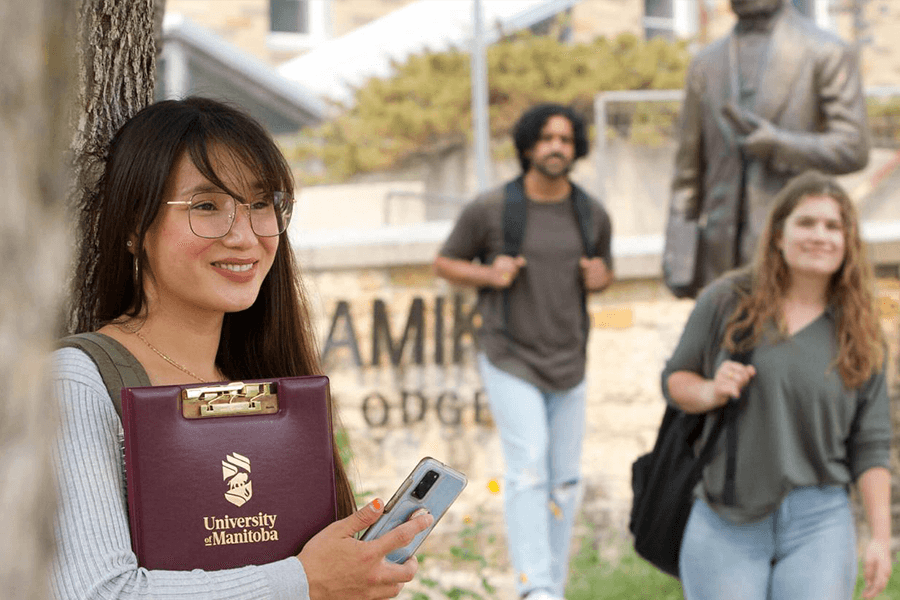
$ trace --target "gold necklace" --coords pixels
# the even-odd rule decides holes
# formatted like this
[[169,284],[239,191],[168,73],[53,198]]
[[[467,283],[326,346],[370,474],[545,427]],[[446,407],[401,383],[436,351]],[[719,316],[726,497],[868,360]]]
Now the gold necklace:
[[181,371],[203,383],[209,383],[209,381],[202,378],[175,361],[154,346],[138,331],[134,329],[133,333],[145,344],[153,351],[167,362]]

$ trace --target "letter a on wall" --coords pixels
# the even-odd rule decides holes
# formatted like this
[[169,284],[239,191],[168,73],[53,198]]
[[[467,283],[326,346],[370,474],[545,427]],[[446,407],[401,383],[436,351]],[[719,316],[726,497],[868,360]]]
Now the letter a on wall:
[[[322,360],[324,363],[333,348],[348,347],[353,357],[354,363],[357,367],[362,367],[363,364],[351,315],[349,303],[343,300],[338,302],[331,324],[329,332],[322,354]],[[340,323],[342,326],[342,335],[339,337],[335,337]]]

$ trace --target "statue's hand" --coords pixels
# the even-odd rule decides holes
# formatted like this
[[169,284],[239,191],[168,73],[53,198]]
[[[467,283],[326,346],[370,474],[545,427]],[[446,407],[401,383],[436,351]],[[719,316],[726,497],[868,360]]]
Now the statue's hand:
[[741,111],[742,118],[753,127],[752,131],[746,135],[737,137],[738,143],[745,152],[750,155],[763,160],[767,160],[777,148],[780,142],[779,131],[772,123],[748,111]]

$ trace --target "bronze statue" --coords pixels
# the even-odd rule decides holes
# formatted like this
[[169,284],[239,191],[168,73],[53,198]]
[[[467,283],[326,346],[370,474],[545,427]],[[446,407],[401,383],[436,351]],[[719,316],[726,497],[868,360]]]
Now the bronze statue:
[[810,168],[833,174],[844,174],[864,168],[868,160],[869,146],[865,104],[857,55],[852,47],[799,14],[787,0],[730,0],[738,20],[732,32],[698,52],[688,69],[663,261],[666,283],[676,296],[695,296],[699,289],[724,272],[749,261],[773,197],[791,177]]

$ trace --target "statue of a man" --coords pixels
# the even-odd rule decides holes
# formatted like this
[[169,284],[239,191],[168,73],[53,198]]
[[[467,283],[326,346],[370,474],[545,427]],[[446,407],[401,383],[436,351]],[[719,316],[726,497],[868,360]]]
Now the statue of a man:
[[667,286],[678,296],[693,296],[704,285],[727,270],[747,263],[751,259],[771,201],[790,177],[810,168],[833,174],[844,174],[864,168],[868,160],[869,146],[865,104],[856,52],[846,43],[799,14],[787,0],[730,0],[738,21],[730,33],[699,51],[688,69],[663,261]]

